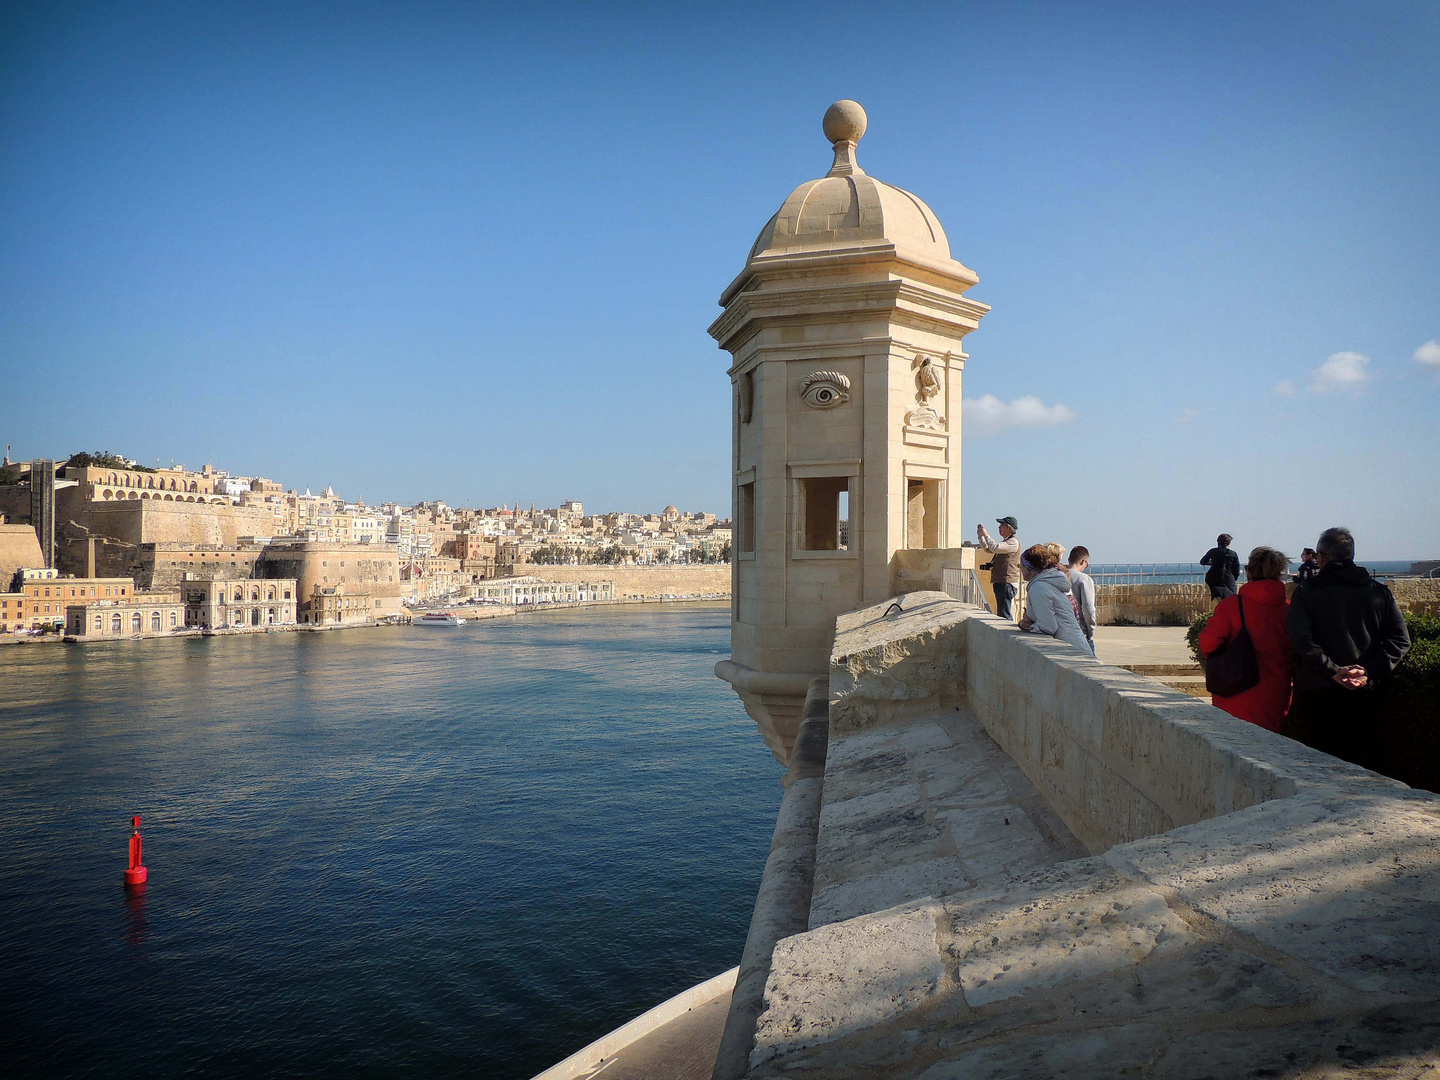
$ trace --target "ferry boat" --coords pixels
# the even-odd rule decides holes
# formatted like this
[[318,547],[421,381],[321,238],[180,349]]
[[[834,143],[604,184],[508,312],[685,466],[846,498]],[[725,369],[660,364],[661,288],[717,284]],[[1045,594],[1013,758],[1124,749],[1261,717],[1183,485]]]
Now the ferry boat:
[[414,618],[413,625],[418,626],[458,626],[465,625],[467,620],[453,613],[447,612],[431,612],[422,614]]

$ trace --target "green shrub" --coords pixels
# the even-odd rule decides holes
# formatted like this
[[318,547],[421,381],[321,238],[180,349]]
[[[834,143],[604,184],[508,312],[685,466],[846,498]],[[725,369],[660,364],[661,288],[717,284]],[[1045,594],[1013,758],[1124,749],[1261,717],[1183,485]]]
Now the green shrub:
[[1186,641],[1192,656],[1203,671],[1206,667],[1206,659],[1199,648],[1199,636],[1212,617],[1213,612],[1205,612],[1196,617],[1191,623],[1186,635]]
[[1406,614],[1405,619],[1412,642],[1431,641],[1440,640],[1440,615]]

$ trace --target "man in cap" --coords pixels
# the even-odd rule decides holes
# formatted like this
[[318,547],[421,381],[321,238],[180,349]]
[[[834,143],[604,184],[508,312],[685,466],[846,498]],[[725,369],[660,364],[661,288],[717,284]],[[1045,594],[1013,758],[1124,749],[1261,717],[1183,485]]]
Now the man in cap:
[[991,537],[983,524],[977,526],[978,543],[992,555],[991,571],[992,583],[996,601],[996,614],[1005,619],[1013,618],[1011,605],[1017,595],[1020,579],[1018,525],[1016,518],[1011,515],[997,519],[1001,539]]

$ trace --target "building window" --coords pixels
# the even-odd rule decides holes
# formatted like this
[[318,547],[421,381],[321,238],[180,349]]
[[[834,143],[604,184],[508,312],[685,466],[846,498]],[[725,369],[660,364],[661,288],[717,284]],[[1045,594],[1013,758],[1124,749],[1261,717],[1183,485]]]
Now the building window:
[[103,630],[103,616],[99,615],[95,615],[95,629],[97,632]]
[[135,632],[141,632],[143,629],[143,622],[142,615],[137,612],[132,615],[132,630]]
[[152,612],[151,627],[152,631],[160,631],[162,628],[162,620],[160,612]]
[[928,549],[942,547],[941,512],[942,481],[936,479],[908,478],[907,487],[906,547],[912,549]]
[[850,494],[851,476],[835,477],[806,477],[795,480],[795,547],[800,550],[819,551],[849,551],[851,546],[850,525]]
[[118,612],[112,615],[112,632],[119,632],[123,629],[122,617]]
[[736,523],[738,535],[738,550],[743,553],[753,553],[755,549],[755,482],[739,485],[736,515],[737,519]]
[[172,629],[177,627],[178,621],[177,612],[171,611],[169,619],[169,624]]

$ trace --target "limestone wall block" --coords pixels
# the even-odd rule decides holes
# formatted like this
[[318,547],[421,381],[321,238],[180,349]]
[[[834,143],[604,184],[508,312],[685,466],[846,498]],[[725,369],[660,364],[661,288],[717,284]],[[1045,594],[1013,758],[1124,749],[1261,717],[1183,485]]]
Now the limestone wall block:
[[825,1043],[842,1040],[886,1024],[938,994],[946,971],[936,939],[938,906],[932,903],[905,907],[828,926],[778,942],[765,995],[766,1008],[759,1019],[751,1062],[752,1074],[771,1060]]

